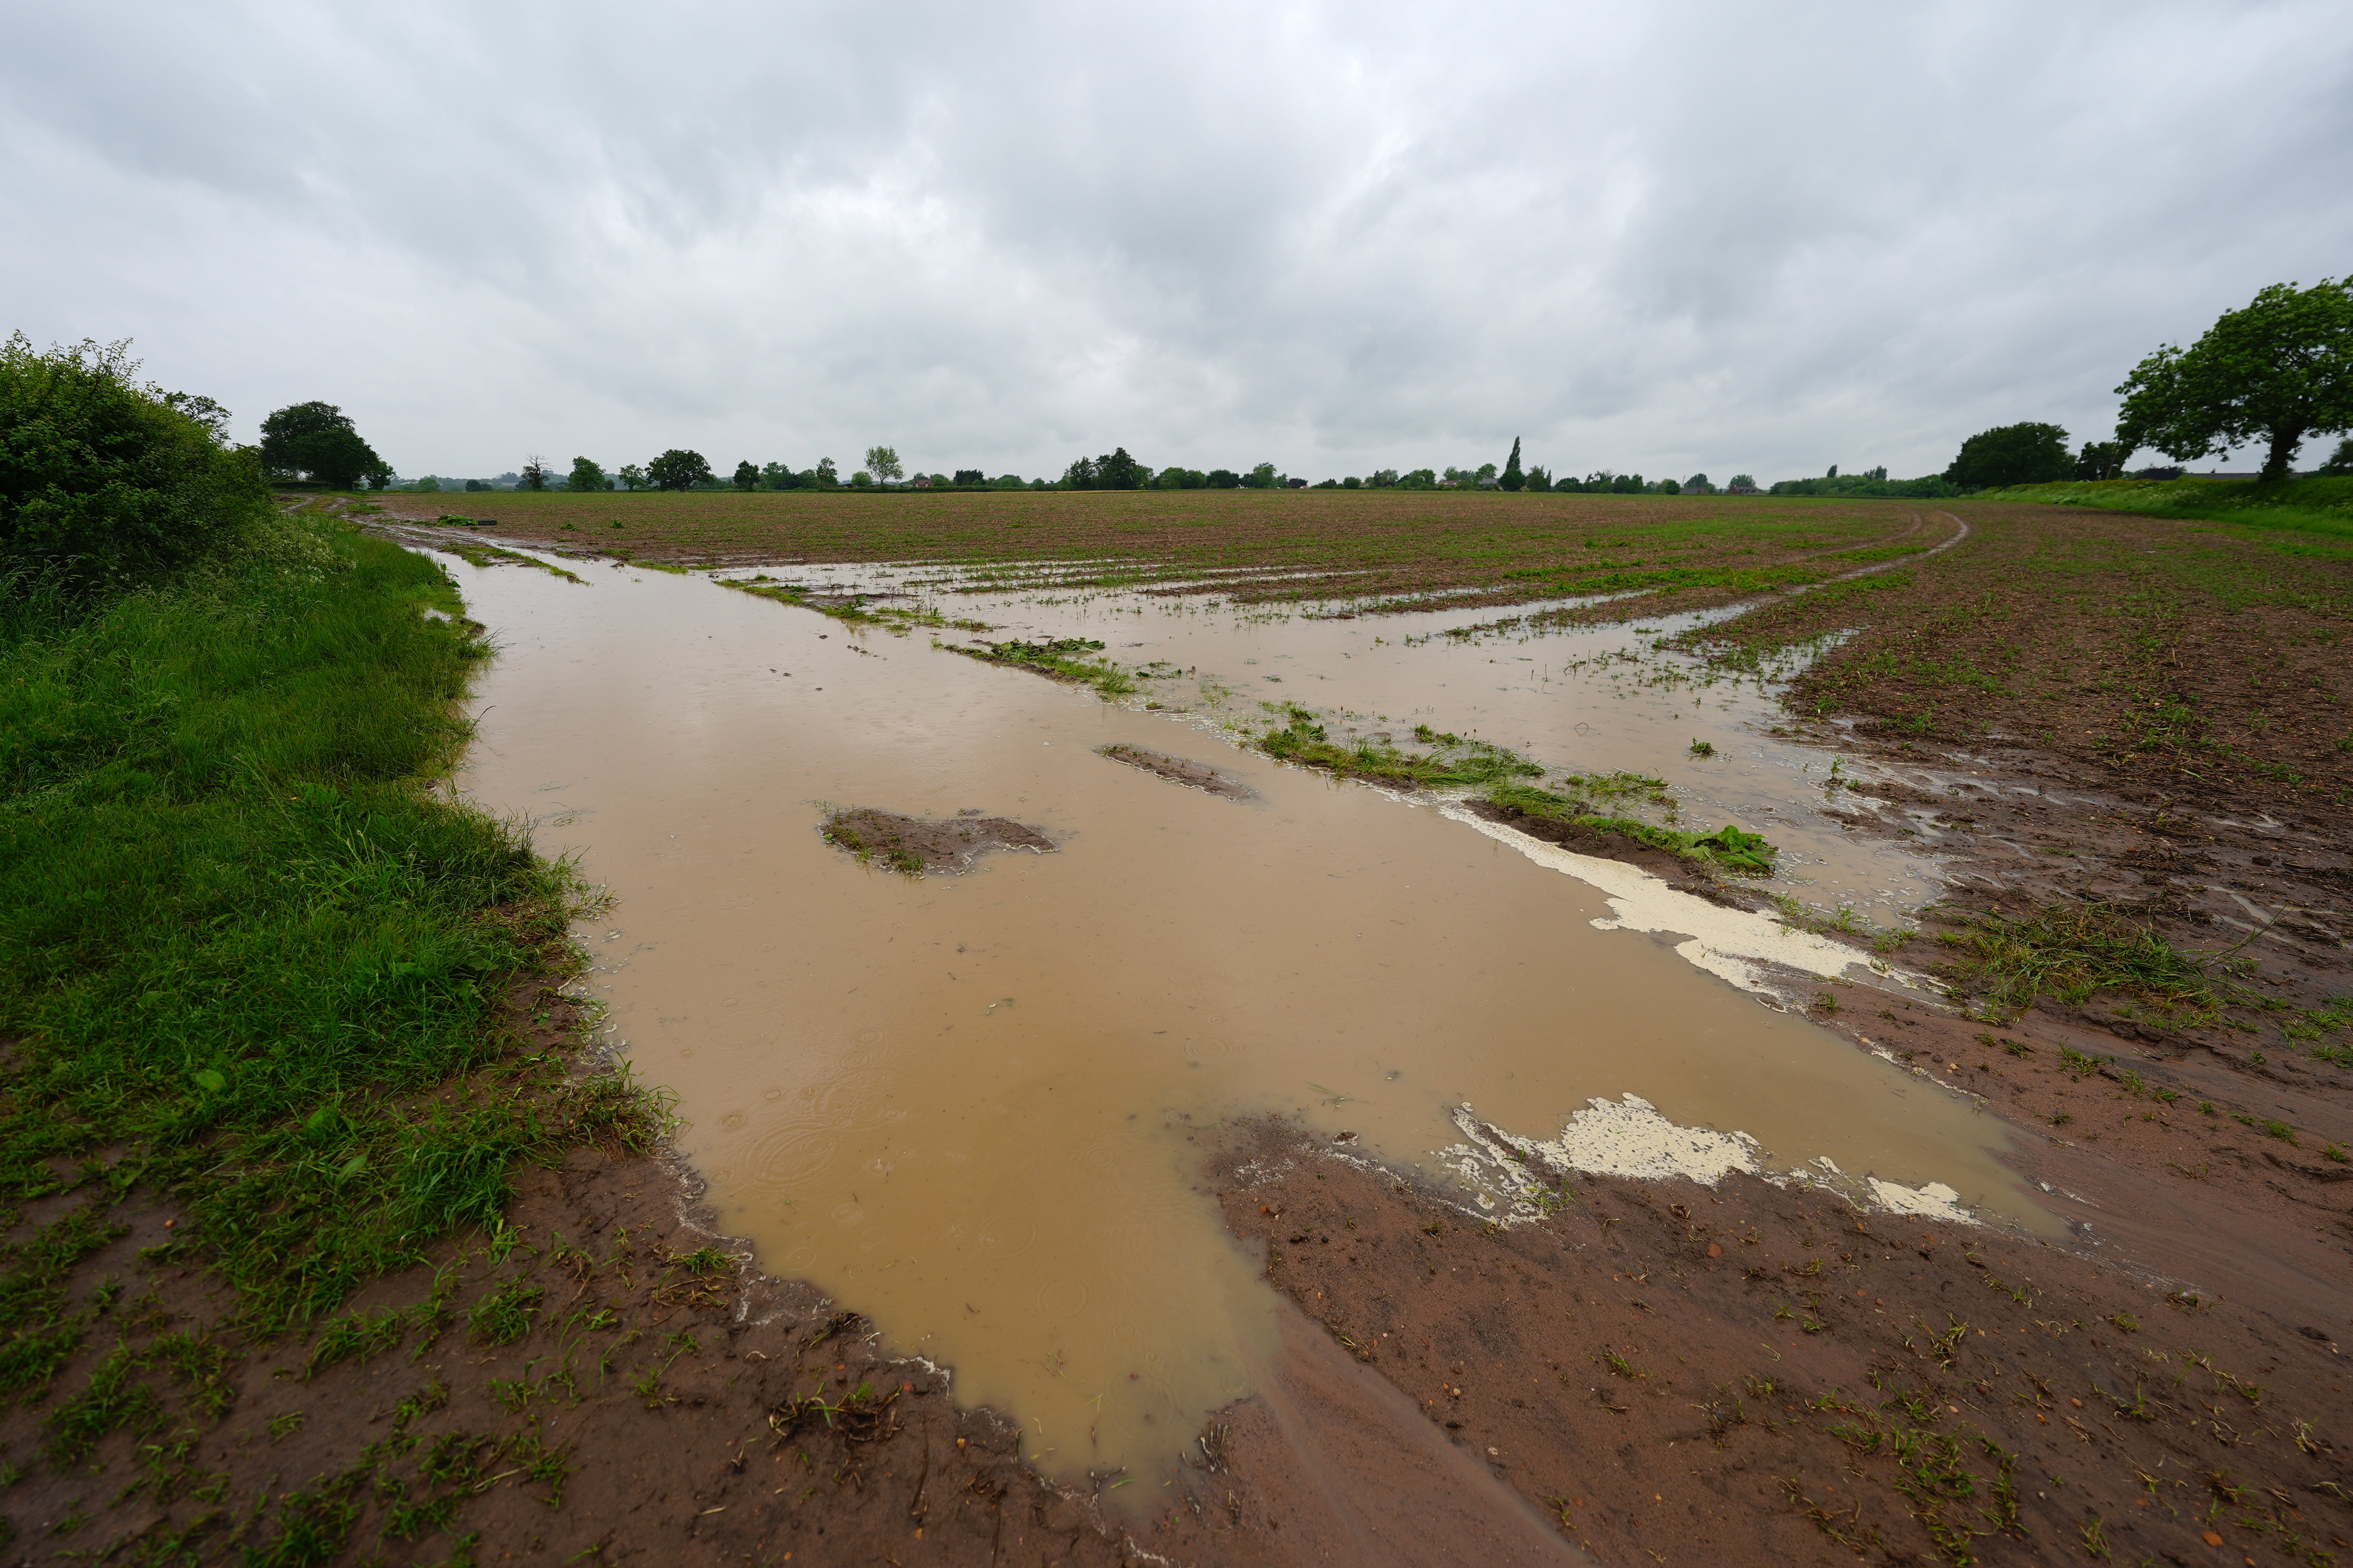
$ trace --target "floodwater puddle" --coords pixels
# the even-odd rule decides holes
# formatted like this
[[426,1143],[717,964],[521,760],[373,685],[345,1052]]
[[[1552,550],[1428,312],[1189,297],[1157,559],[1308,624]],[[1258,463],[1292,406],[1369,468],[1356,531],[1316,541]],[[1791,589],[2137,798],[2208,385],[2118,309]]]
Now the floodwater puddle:
[[[617,902],[590,941],[612,1027],[645,1079],[674,1089],[710,1204],[770,1273],[808,1279],[877,1324],[891,1345],[955,1368],[960,1397],[1012,1414],[1047,1473],[1164,1475],[1213,1408],[1260,1387],[1281,1343],[1276,1298],[1221,1222],[1196,1137],[1227,1117],[1280,1110],[1384,1163],[1451,1172],[1462,1160],[1462,1107],[1493,1137],[1569,1142],[1630,1094],[1666,1122],[1732,1139],[1750,1167],[1930,1192],[2039,1229],[2051,1225],[1999,1161],[2000,1131],[1965,1101],[1739,988],[1677,948],[1737,945],[1646,885],[1605,886],[1452,810],[1278,764],[1224,738],[1272,693],[1407,734],[1414,721],[1479,733],[1558,768],[1640,770],[1669,780],[1690,822],[1731,815],[1785,844],[1784,870],[1824,898],[1917,902],[1934,885],[1926,861],[1852,843],[1811,805],[1823,760],[1767,737],[1768,700],[1725,689],[1611,685],[1595,653],[1629,634],[1459,639],[1428,634],[1494,618],[1493,611],[1322,621],[1134,595],[1059,602],[1019,589],[954,601],[994,637],[1087,637],[1124,665],[1177,668],[1127,704],[933,647],[673,574],[600,570],[591,594],[546,574],[451,563],[470,608],[501,647],[475,696],[479,731],[460,782],[483,805],[533,816],[543,851],[572,852]],[[858,808],[1052,851],[992,850],[956,875],[910,877],[827,840],[820,825]],[[1236,787],[1215,793],[1136,757],[1193,763]],[[1714,738],[1715,759],[1689,758],[1689,739]]]

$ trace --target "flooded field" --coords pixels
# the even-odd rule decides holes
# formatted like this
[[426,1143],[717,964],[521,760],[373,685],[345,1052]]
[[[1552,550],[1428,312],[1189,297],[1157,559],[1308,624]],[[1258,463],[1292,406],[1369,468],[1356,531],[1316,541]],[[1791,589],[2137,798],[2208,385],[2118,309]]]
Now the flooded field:
[[[798,583],[892,592],[991,629],[856,626],[686,575],[596,567],[584,586],[544,573],[448,563],[501,649],[475,694],[480,729],[461,784],[479,801],[532,816],[543,851],[572,851],[616,902],[590,940],[613,1028],[647,1079],[673,1088],[711,1203],[768,1272],[809,1279],[879,1324],[888,1342],[955,1369],[960,1395],[1018,1417],[1039,1467],[1060,1477],[1125,1469],[1150,1489],[1215,1406],[1255,1390],[1278,1346],[1275,1298],[1220,1219],[1193,1138],[1225,1117],[1279,1110],[1398,1167],[1450,1164],[1461,1107],[1514,1137],[1555,1140],[1593,1100],[1639,1096],[1672,1124],[1751,1137],[1767,1168],[1855,1184],[1941,1184],[1993,1219],[2050,1226],[2004,1167],[1992,1119],[1691,962],[1732,916],[1656,887],[1618,900],[1550,854],[1420,803],[1277,764],[1232,742],[1285,701],[1325,713],[1335,733],[1471,732],[1556,769],[1657,776],[1683,825],[1739,824],[1782,847],[1777,890],[1885,923],[1936,891],[1931,861],[1852,840],[1823,809],[1827,757],[1774,740],[1769,696],[1641,654],[1683,623],[1546,634],[1479,608],[1340,620],[1240,608],[1215,599],[1063,593],[1032,576],[983,584],[885,567],[800,572]],[[964,875],[910,878],[854,858],[819,836],[830,809],[1011,818],[1056,847],[989,852]],[[1156,676],[1124,704],[934,647],[932,640],[1084,637]],[[1246,785],[1253,799],[1224,798],[1103,757],[1114,743],[1191,758]]]

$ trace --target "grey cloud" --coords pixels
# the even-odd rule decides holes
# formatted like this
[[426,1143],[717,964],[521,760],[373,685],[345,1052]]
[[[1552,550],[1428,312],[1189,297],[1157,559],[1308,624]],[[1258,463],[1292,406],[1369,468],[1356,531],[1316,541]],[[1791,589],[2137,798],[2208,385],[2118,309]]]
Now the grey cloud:
[[1074,454],[1124,444],[1150,462],[1277,463],[1310,476],[1496,457],[1514,434],[1556,468],[1797,474],[1836,462],[1933,472],[1975,428],[2052,417],[2087,438],[2107,433],[2116,381],[2158,341],[2186,338],[2266,282],[2347,270],[2353,211],[2341,174],[2353,136],[2353,37],[2329,5],[1834,7],[1302,6],[61,6],[17,18],[0,64],[0,264],[15,321],[37,337],[133,336],[158,379],[213,392],[251,426],[267,408],[313,395],[339,401],[404,471],[499,471],[533,450],[627,462],[672,444],[798,464],[889,440],[918,467],[1056,471]]

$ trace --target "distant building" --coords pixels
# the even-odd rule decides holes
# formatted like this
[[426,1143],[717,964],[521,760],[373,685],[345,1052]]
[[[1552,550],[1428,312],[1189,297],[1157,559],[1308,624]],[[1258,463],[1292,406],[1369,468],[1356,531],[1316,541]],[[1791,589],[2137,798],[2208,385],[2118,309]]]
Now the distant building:
[[934,481],[930,476],[919,474],[910,481],[911,488],[931,488]]
[[1723,493],[1733,495],[1760,495],[1764,493],[1760,489],[1752,484],[1735,484],[1726,485]]

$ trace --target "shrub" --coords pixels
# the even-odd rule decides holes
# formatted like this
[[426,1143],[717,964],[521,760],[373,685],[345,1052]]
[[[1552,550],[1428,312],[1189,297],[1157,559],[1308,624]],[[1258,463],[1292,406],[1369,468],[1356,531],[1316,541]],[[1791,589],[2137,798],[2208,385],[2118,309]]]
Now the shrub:
[[115,592],[152,583],[212,552],[267,509],[269,495],[252,450],[224,447],[208,426],[171,405],[158,388],[138,382],[127,343],[61,345],[38,353],[20,331],[0,348],[0,568],[20,582],[28,575],[47,578],[77,597]]

